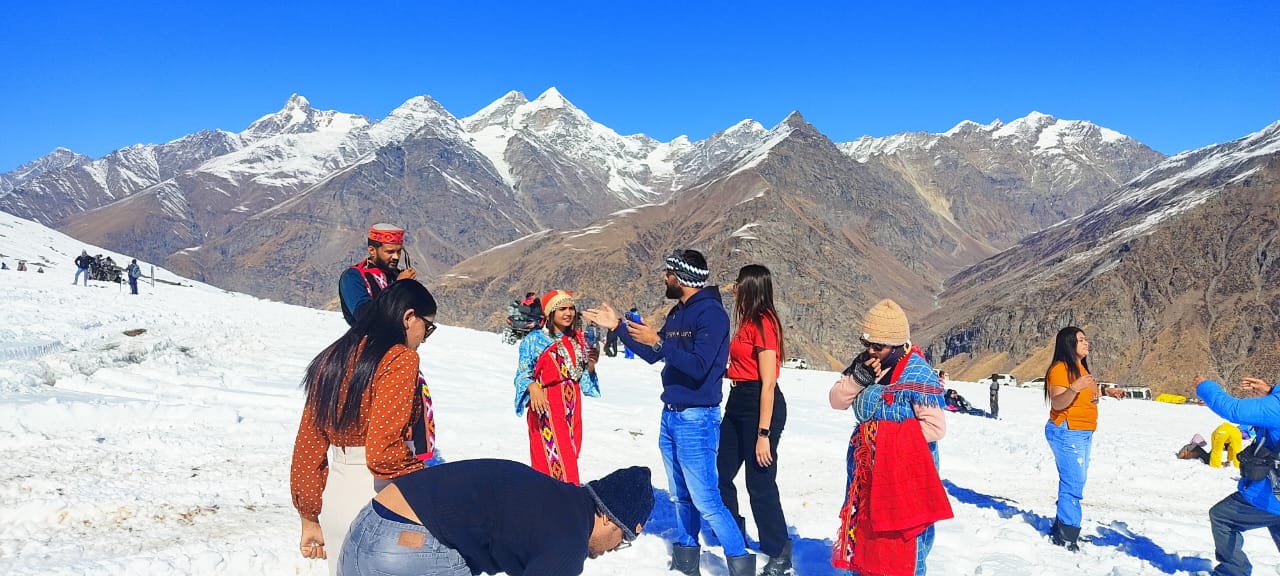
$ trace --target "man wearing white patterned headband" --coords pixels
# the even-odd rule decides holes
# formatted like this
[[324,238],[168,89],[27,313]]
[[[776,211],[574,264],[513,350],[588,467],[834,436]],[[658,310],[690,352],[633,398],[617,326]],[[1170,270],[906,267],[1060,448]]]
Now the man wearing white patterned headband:
[[348,324],[353,325],[366,305],[383,290],[396,281],[416,278],[416,270],[410,267],[399,271],[399,263],[402,256],[405,232],[402,228],[386,223],[372,225],[368,235],[368,255],[365,260],[348,268],[340,277],[339,290],[341,309]]
[[668,313],[663,327],[658,331],[643,322],[623,321],[607,302],[584,313],[583,318],[616,332],[625,345],[652,365],[662,359],[663,407],[659,443],[668,477],[669,488],[676,505],[676,534],[669,568],[690,576],[700,574],[699,520],[707,520],[724,549],[730,576],[755,575],[755,555],[748,551],[738,523],[721,498],[716,464],[721,420],[722,381],[728,364],[730,323],[717,286],[706,286],[710,271],[704,256],[696,250],[677,250],[665,259],[664,281],[666,297],[679,301]]

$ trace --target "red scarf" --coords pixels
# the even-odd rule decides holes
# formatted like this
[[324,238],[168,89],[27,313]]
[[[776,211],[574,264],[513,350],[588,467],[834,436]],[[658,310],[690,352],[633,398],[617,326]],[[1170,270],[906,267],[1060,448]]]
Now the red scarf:
[[865,576],[911,576],[916,570],[916,537],[934,523],[954,516],[917,418],[908,418],[902,422],[880,421],[875,436],[875,465],[871,468],[868,505],[857,510],[857,539],[851,569]]

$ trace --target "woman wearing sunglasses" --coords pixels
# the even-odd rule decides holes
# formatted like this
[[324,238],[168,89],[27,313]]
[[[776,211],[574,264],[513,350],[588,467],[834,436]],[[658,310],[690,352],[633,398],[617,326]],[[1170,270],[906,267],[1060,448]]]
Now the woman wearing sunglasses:
[[357,513],[386,481],[423,468],[434,459],[434,420],[427,386],[419,371],[418,346],[435,331],[436,302],[428,290],[416,280],[401,280],[382,291],[348,331],[311,361],[303,384],[306,398],[294,448],[291,469],[291,494],[302,523],[301,551],[304,558],[327,559],[326,542],[336,556],[329,562],[330,574],[337,574],[337,548],[342,545],[347,528]]
[[851,364],[830,391],[831,407],[842,410],[852,407],[858,423],[852,435],[847,455],[848,473],[845,503],[840,512],[841,524],[831,561],[836,568],[866,574],[924,575],[926,568],[925,560],[933,544],[933,523],[952,517],[950,505],[937,472],[938,459],[936,442],[945,434],[944,392],[921,350],[910,342],[909,326],[905,313],[893,300],[885,299],[873,306],[864,317],[861,343],[866,349]]
[[516,415],[526,417],[532,467],[549,476],[575,485],[579,484],[578,461],[583,441],[582,416],[582,395],[600,396],[595,370],[599,355],[598,348],[587,346],[572,293],[564,290],[551,290],[540,300],[546,321],[545,329],[529,333],[521,342],[517,370],[514,381]]

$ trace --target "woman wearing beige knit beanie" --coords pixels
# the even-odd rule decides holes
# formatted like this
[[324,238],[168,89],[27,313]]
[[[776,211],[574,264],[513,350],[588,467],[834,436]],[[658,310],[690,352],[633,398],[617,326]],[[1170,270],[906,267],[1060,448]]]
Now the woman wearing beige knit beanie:
[[[848,473],[847,492],[832,558],[833,567],[864,574],[921,574],[934,538],[933,523],[954,516],[937,472],[937,442],[945,433],[944,392],[920,349],[911,344],[907,315],[897,303],[886,298],[875,304],[864,316],[860,343],[865,347],[830,390],[831,407],[840,410],[852,408],[858,423],[851,437],[847,455]],[[905,543],[899,538],[887,539],[868,529],[873,524],[896,524],[909,518],[912,528],[904,532],[915,537]],[[897,502],[893,506],[875,505],[870,502],[873,492]]]

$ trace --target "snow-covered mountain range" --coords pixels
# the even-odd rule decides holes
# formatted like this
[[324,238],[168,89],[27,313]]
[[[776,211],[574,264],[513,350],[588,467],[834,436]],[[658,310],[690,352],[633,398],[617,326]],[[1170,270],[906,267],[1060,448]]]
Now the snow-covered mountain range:
[[[1059,220],[1080,214],[1092,202],[1162,158],[1142,144],[1095,125],[1034,114],[1007,124],[963,123],[945,134],[906,134],[837,145],[795,112],[771,129],[748,119],[698,142],[682,137],[664,143],[642,134],[623,135],[595,121],[553,88],[531,100],[513,91],[461,121],[426,96],[412,98],[380,120],[314,108],[299,95],[239,132],[205,131],[161,145],[136,145],[92,161],[63,150],[4,176],[0,210],[42,222],[86,241],[135,255],[220,287],[310,306],[333,306],[335,272],[361,257],[367,225],[384,220],[406,225],[412,262],[426,281],[466,276],[489,285],[464,287],[452,296],[477,301],[465,314],[469,326],[485,327],[511,291],[537,290],[567,274],[580,290],[618,289],[640,279],[605,278],[602,270],[646,270],[660,253],[682,243],[725,252],[721,264],[748,257],[791,271],[805,270],[805,288],[816,292],[858,278],[858,289],[805,306],[797,334],[809,354],[841,362],[846,351],[837,332],[841,312],[859,308],[878,291],[892,291],[922,316],[948,276]],[[562,235],[594,238],[609,267],[577,255],[545,277],[527,269],[528,262],[503,258],[564,260],[549,241]],[[483,254],[490,277],[453,270],[461,261]],[[851,270],[803,262],[812,250],[847,263]],[[525,237],[516,250],[493,250]]]

